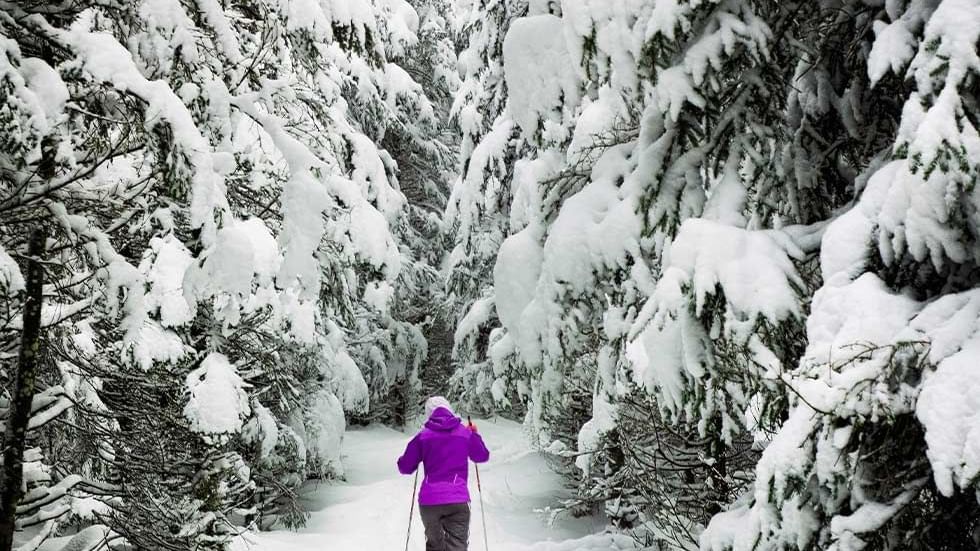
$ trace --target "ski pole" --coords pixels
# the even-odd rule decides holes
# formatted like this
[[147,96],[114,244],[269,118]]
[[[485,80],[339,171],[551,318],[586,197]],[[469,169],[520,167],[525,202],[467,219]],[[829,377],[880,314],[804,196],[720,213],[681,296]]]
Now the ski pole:
[[[485,551],[489,551],[487,527],[484,503],[482,495],[482,488],[478,464],[474,463],[475,472],[476,476],[482,521],[484,533]],[[472,428],[473,424],[471,418],[468,414],[467,419],[468,423]]]
[[405,550],[408,551],[409,547],[412,524],[418,484],[419,472],[417,467],[415,474],[413,488],[412,498],[410,508],[409,519],[406,539],[406,543]]

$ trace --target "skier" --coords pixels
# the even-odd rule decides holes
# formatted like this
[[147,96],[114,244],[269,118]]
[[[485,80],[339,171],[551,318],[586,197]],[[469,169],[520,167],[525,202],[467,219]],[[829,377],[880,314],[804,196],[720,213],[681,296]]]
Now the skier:
[[421,462],[424,466],[424,475],[418,501],[426,538],[426,551],[466,551],[468,546],[470,513],[468,483],[468,460],[478,463],[488,462],[489,452],[474,424],[465,425],[454,413],[449,402],[441,396],[433,396],[426,401],[425,410],[428,419],[424,427],[408,444],[403,455],[396,461],[400,473],[407,475],[415,472]]

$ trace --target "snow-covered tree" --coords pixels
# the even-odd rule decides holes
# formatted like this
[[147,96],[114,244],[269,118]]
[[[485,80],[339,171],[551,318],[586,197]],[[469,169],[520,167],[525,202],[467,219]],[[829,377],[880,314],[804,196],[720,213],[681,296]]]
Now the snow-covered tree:
[[[840,538],[766,539],[786,525],[786,535],[801,524],[771,509],[814,500],[875,501],[851,487],[853,471],[835,470],[842,488],[829,499],[814,487],[826,483],[819,458],[807,460],[814,470],[775,475],[766,461],[779,462],[793,445],[776,446],[785,431],[809,442],[820,434],[816,416],[806,436],[784,427],[808,401],[797,379],[828,372],[826,349],[810,356],[817,337],[838,346],[872,341],[847,322],[835,337],[813,335],[829,277],[826,265],[841,250],[861,250],[861,270],[875,271],[893,292],[916,293],[920,301],[969,287],[973,254],[965,243],[972,236],[970,196],[975,175],[975,34],[959,33],[935,14],[956,13],[963,21],[977,13],[963,2],[881,4],[870,2],[637,2],[625,9],[613,3],[530,2],[528,15],[510,21],[498,56],[507,92],[502,116],[516,134],[487,135],[472,148],[507,152],[490,157],[504,173],[499,185],[491,179],[458,182],[454,195],[507,192],[508,236],[496,250],[493,286],[460,322],[461,343],[487,358],[478,395],[501,402],[518,395],[529,408],[528,421],[550,451],[575,457],[583,475],[582,500],[602,503],[617,522],[650,527],[652,536],[678,548],[694,548],[707,521],[758,480],[750,519],[719,520],[711,534],[742,530],[738,545],[830,545]],[[919,184],[892,184],[896,173],[875,177],[895,157],[905,159],[909,174],[936,185],[931,192],[913,191]],[[850,248],[830,238],[851,212],[868,211],[874,205],[867,231],[838,230],[839,239],[861,239]],[[899,471],[934,454],[913,438],[900,456],[883,458]],[[881,356],[897,347],[907,351],[932,338],[919,335],[907,343],[881,342]],[[805,529],[830,535],[833,514],[825,515],[820,501],[818,522]],[[589,412],[575,410],[584,399],[593,402]],[[870,399],[882,389],[860,388]],[[909,539],[916,528],[898,528]],[[917,503],[933,503],[925,492]]]
[[[399,64],[419,42],[418,13],[406,2],[323,4],[145,0],[124,5],[28,2],[0,6],[0,34],[3,38],[0,209],[0,288],[3,292],[3,370],[7,381],[23,302],[23,278],[19,264],[29,230],[38,223],[49,227],[41,385],[31,441],[43,451],[29,457],[34,487],[22,522],[49,522],[34,546],[63,526],[79,527],[91,545],[108,545],[120,538],[146,548],[223,548],[239,527],[302,522],[295,491],[309,477],[342,475],[339,451],[347,414],[367,412],[372,394],[383,399],[388,389],[371,386],[401,361],[403,378],[418,362],[425,345],[414,320],[389,308],[403,269],[405,196],[398,188],[399,163],[444,163],[452,150],[430,139],[444,129],[423,89]],[[421,188],[443,180],[440,167],[419,176]],[[434,56],[433,72],[444,72],[449,58]]]
[[406,244],[416,260],[403,270],[404,284],[398,287],[404,293],[396,299],[396,309],[403,312],[402,318],[421,326],[427,345],[427,353],[418,375],[421,395],[447,394],[447,383],[451,374],[452,328],[456,318],[447,303],[440,270],[450,244],[442,229],[441,216],[446,207],[455,171],[457,134],[449,119],[454,95],[459,86],[459,77],[456,71],[457,62],[453,40],[454,4],[447,0],[419,0],[412,3],[420,17],[418,44],[406,53],[400,62],[415,81],[419,83],[432,102],[436,118],[435,125],[426,129],[424,149],[406,151],[407,159],[393,152],[399,168],[399,184],[408,201],[408,211],[403,223],[404,236],[400,241]]
[[443,222],[453,244],[445,268],[448,307],[455,317],[453,344],[454,363],[458,368],[454,377],[454,386],[470,407],[493,408],[493,401],[486,399],[493,379],[487,349],[488,338],[497,318],[493,303],[493,266],[501,243],[509,232],[508,216],[511,200],[516,130],[512,117],[505,110],[508,94],[504,73],[502,49],[511,21],[528,13],[527,0],[495,0],[488,2],[461,2],[457,8],[455,33],[462,45],[459,60],[461,81],[451,109],[452,118],[460,133],[458,178],[453,185]]
[[701,544],[705,549],[957,549],[975,546],[978,536],[975,464],[968,420],[973,413],[965,397],[975,385],[971,358],[975,353],[975,271],[978,255],[975,186],[980,174],[980,141],[977,130],[978,31],[980,10],[974,3],[949,0],[936,3],[914,2],[856,14],[876,31],[871,47],[864,49],[869,87],[879,88],[904,80],[899,128],[888,133],[892,141],[862,171],[857,199],[829,225],[822,237],[820,263],[823,285],[815,294],[807,322],[808,345],[799,362],[778,375],[789,390],[790,410],[757,465],[755,486],[738,505],[713,520]]
[[[444,301],[437,269],[446,251],[439,232],[439,215],[445,207],[453,160],[453,136],[448,122],[449,103],[457,83],[454,71],[455,59],[449,32],[451,9],[446,1],[426,0],[412,3],[392,3],[380,16],[388,61],[381,76],[385,82],[377,88],[386,91],[378,109],[357,109],[357,113],[365,115],[361,127],[377,129],[371,137],[384,148],[389,179],[396,183],[406,198],[404,214],[395,222],[392,231],[401,246],[402,262],[398,278],[390,287],[369,291],[378,298],[368,303],[371,308],[357,316],[368,321],[356,339],[360,363],[373,366],[368,381],[372,391],[372,418],[383,418],[401,424],[418,399],[422,367],[438,367],[429,358],[429,342],[444,341],[446,312],[439,307]],[[378,125],[374,111],[383,111],[384,125]],[[357,88],[353,96],[364,96]]]

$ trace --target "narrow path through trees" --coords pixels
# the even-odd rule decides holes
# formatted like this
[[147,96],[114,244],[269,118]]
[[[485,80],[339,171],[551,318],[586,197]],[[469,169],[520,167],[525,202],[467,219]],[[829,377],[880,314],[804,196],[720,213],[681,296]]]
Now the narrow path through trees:
[[[401,550],[404,546],[407,516],[412,492],[412,478],[399,476],[393,465],[411,435],[382,427],[350,430],[345,437],[344,450],[345,482],[322,484],[311,490],[306,499],[311,515],[306,527],[298,532],[278,531],[254,534],[236,541],[235,551],[361,551]],[[549,527],[547,510],[562,498],[560,477],[552,472],[541,455],[529,449],[519,424],[503,420],[485,420],[477,422],[491,450],[491,460],[481,471],[488,528],[488,541],[492,551],[597,551],[634,549],[632,540],[620,535],[603,534],[604,522],[600,519],[574,519],[561,517]],[[484,546],[475,478],[471,476],[473,507],[470,550],[481,551]],[[416,512],[410,546],[413,551],[424,550],[424,538]]]

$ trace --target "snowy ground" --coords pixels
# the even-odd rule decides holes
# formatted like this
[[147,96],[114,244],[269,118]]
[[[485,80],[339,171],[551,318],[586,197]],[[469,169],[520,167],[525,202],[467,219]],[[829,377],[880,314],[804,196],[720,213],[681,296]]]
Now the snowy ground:
[[[277,531],[250,535],[235,551],[372,551],[404,549],[413,479],[398,475],[394,462],[411,436],[382,426],[348,431],[343,442],[347,481],[320,485],[309,497],[311,515],[305,528],[297,532]],[[561,494],[559,477],[552,472],[539,454],[529,450],[519,425],[505,420],[485,420],[477,423],[491,451],[491,462],[481,467],[490,548],[494,551],[589,551],[633,549],[632,541],[624,537],[600,534],[604,527],[599,519],[567,519],[548,525],[548,515],[542,510],[555,503]],[[477,551],[485,549],[475,479],[471,473],[471,489],[473,500],[470,550]],[[425,547],[417,508],[413,523],[410,550],[421,551]]]

